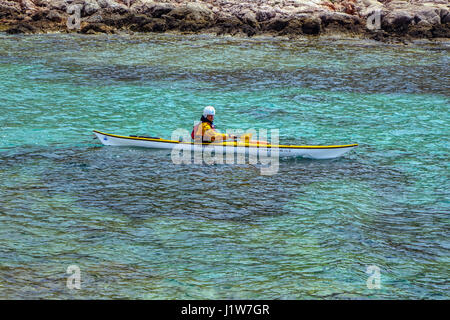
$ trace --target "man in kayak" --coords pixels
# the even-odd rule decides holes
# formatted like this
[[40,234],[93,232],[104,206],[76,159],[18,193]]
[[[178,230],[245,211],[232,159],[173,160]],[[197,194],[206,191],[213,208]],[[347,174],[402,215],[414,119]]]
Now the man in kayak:
[[196,142],[214,142],[229,140],[233,140],[237,138],[236,136],[227,134],[222,134],[215,130],[215,127],[213,123],[214,118],[215,114],[215,110],[213,106],[208,106],[204,108],[203,114],[200,120],[201,122],[194,126],[191,136]]

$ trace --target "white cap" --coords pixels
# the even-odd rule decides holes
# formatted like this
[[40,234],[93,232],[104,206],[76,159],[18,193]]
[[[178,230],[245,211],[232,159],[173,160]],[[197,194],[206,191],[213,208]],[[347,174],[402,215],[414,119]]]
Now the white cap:
[[203,114],[204,117],[207,117],[209,115],[213,115],[213,116],[215,115],[215,111],[214,107],[210,106],[206,106],[204,109]]

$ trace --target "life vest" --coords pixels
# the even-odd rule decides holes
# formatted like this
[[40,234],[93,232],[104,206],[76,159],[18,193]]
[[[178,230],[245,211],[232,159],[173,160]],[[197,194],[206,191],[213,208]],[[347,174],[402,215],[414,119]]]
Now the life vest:
[[191,137],[194,141],[195,137],[195,131],[196,133],[200,124],[201,126],[202,122],[200,122],[196,125],[195,125],[191,133]]
[[[199,123],[195,125],[191,133],[191,137],[194,141],[195,137],[195,133],[198,131],[198,127],[202,125],[203,122],[208,122],[210,124],[211,128],[211,129],[215,129],[215,128],[214,124],[203,116],[202,116]],[[202,133],[202,143],[203,141],[203,131]]]

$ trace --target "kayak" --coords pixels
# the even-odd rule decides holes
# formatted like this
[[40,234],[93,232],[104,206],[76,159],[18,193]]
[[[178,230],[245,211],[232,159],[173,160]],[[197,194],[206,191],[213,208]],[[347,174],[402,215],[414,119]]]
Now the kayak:
[[106,133],[95,130],[93,132],[103,145],[112,146],[141,147],[155,149],[175,149],[186,151],[198,151],[203,152],[206,148],[213,149],[215,153],[221,152],[226,153],[231,151],[237,154],[244,154],[257,155],[266,152],[270,153],[277,152],[280,157],[302,157],[314,159],[330,159],[339,157],[358,146],[357,144],[319,146],[276,145],[272,145],[265,142],[252,141],[248,142],[240,141],[223,141],[216,143],[195,143],[191,141],[187,142],[172,140],[168,140],[156,137],[134,136],[124,136]]

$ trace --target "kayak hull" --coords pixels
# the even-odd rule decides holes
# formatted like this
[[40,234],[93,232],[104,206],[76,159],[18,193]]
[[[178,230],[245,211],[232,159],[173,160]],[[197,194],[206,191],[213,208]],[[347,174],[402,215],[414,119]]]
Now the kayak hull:
[[339,157],[356,147],[357,144],[342,145],[334,146],[303,146],[281,145],[273,145],[238,142],[227,142],[203,144],[199,143],[174,141],[157,138],[151,138],[113,135],[94,130],[94,133],[103,145],[112,146],[137,147],[156,149],[178,150],[181,152],[203,152],[226,153],[255,155],[262,156],[277,156],[277,152],[280,157],[302,157],[314,159],[330,159]]

